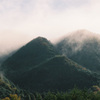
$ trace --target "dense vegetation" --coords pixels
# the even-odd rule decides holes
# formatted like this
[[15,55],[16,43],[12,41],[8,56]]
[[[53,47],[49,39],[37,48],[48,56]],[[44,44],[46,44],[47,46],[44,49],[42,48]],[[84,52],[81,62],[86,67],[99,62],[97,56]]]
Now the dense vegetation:
[[6,69],[10,71],[16,70],[15,69],[19,71],[20,69],[21,71],[26,69],[26,71],[28,66],[28,68],[36,65],[46,60],[46,59],[51,57],[57,54],[57,52],[54,47],[48,40],[44,38],[39,37],[31,41],[27,44],[21,48],[13,55],[6,60],[3,64],[4,64],[3,67],[6,66],[4,67],[8,66],[9,69]]
[[[100,55],[99,48],[100,44],[96,39],[88,40],[82,45],[81,49],[76,49],[78,45],[79,46],[78,42],[69,43],[69,39],[61,41],[57,44],[56,49],[47,39],[40,37],[38,37],[27,44],[21,48],[15,53],[6,60],[5,60],[1,66],[1,68],[7,78],[3,77],[0,77],[0,99],[3,100],[100,100],[100,88],[98,87],[100,83],[100,77],[96,74],[98,73],[91,72],[93,71],[97,72],[100,68],[100,59],[99,61]],[[67,56],[62,56],[64,54]],[[75,86],[79,88],[74,88]],[[8,81],[11,80],[12,82]],[[93,88],[91,87],[94,86]],[[88,89],[83,89],[86,88]]]
[[100,100],[100,91],[99,93],[100,89],[96,86],[95,85],[96,89],[95,87],[95,92],[91,91],[93,90],[89,90],[83,89],[85,90],[80,90],[76,88],[72,89],[74,90],[70,90],[67,92],[49,92],[51,91],[42,93],[38,93],[34,92],[36,93],[31,93],[27,91],[23,90],[22,90],[17,87],[11,82],[7,79],[3,77],[2,79],[0,76],[0,100]]
[[48,91],[50,92],[36,93],[38,92],[33,93],[27,92],[29,91],[22,90],[16,87],[16,86],[6,79],[4,80],[0,79],[0,100],[100,100],[100,88],[96,86],[93,87],[95,87],[95,91],[89,90],[85,90],[87,89],[82,90],[75,88],[71,90],[64,92],[52,92]]
[[90,36],[90,39],[89,36],[79,33],[80,34],[75,33],[75,34],[70,35],[67,37],[63,39],[58,43],[57,44],[56,46],[58,50],[60,53],[65,55],[69,58],[81,65],[86,68],[92,70],[90,71],[100,72],[100,38],[98,38],[98,35],[94,37],[95,36]]
[[49,91],[49,90],[54,91],[58,91],[56,90],[62,91],[66,91],[66,90],[74,88],[75,84],[78,88],[82,89],[86,87],[87,88],[89,88],[94,85],[98,85],[99,83],[99,79],[91,72],[85,68],[79,65],[68,58],[64,56],[58,54],[55,48],[47,39],[40,37],[37,38],[31,41],[20,49],[14,54],[5,61],[2,65],[2,69],[5,69],[3,70],[6,74],[6,77],[23,89],[26,89],[32,92],[36,91],[40,92]]
[[81,88],[81,89],[85,87],[89,88],[94,85],[97,85],[99,80],[87,70],[77,64],[73,62],[69,59],[63,56],[59,55],[60,56],[56,56],[41,64],[32,69],[31,70],[24,73],[19,77],[14,80],[14,82],[20,86],[22,88],[27,89],[32,92],[37,91],[41,92],[50,90],[53,91],[58,91],[56,90],[62,91],[66,91],[66,90],[74,88],[75,85],[80,88]]
[[26,98],[28,99],[23,99],[25,98],[21,99],[22,98],[17,96],[19,95],[13,94],[12,94],[8,97],[6,97],[0,100],[100,100],[100,92],[97,93],[89,92],[85,90],[74,89],[69,92],[64,92],[66,93],[60,92],[56,92],[58,93],[50,92],[41,94],[39,93],[35,93],[27,96],[30,96]]
[[4,70],[8,78],[9,77],[13,82],[13,80],[17,75],[19,78],[20,74],[21,73],[22,73],[33,68],[37,65],[49,58],[54,56],[58,53],[57,52],[54,47],[48,40],[44,38],[39,37],[31,41],[27,44],[21,48],[14,54],[5,61],[2,65],[3,66],[2,68],[3,72]]

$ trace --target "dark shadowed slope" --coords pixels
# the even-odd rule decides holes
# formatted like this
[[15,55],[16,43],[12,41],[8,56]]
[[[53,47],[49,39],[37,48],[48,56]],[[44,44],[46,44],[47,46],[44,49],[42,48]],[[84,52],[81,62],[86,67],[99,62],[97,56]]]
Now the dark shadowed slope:
[[0,65],[9,57],[15,53],[17,51],[15,50],[11,52],[6,54],[0,54]]
[[21,88],[30,90],[31,91],[49,91],[47,90],[57,91],[55,90],[65,91],[72,88],[76,85],[77,87],[82,88],[86,87],[88,88],[92,86],[93,85],[98,84],[98,79],[89,72],[89,71],[82,67],[77,64],[66,57],[59,55],[58,54],[55,48],[47,39],[40,37],[38,37],[30,42],[20,49],[3,63],[1,68],[5,70],[5,75],[6,75],[8,79],[12,80],[15,84],[19,85]]
[[41,64],[37,66],[31,70],[24,73],[23,74],[20,78],[16,78],[15,83],[19,84],[20,87],[26,89],[27,89],[33,92],[34,91],[39,91],[41,92],[50,90],[53,91],[59,90],[60,91],[66,91],[66,90],[74,88],[75,85],[80,88],[85,88],[85,87],[89,88],[94,85],[97,84],[98,84],[98,79],[95,77],[89,72],[84,68],[80,66],[74,62],[67,58],[63,56],[59,56],[61,55],[57,56],[56,56]]
[[9,97],[10,94],[17,94],[19,91],[15,85],[7,79],[8,78],[2,77],[0,75],[0,100],[2,98]]
[[85,30],[80,30],[82,31],[78,31],[68,36],[57,44],[57,48],[61,54],[65,55],[76,62],[85,67],[93,71],[100,71],[100,35],[94,34],[90,32]]
[[16,86],[6,78],[4,76],[2,79],[0,75],[0,100],[35,100],[35,98],[34,94],[30,93],[29,91],[23,90],[19,88]]
[[[2,65],[2,69],[5,70],[6,74],[8,74],[7,77],[9,76],[13,77],[11,76],[18,75],[19,73],[19,75],[24,72],[31,69],[32,68],[37,65],[49,58],[50,58],[57,54],[57,53],[54,47],[47,39],[40,37],[37,38],[31,41],[20,49],[14,54],[5,61]],[[13,74],[14,72],[14,75]]]

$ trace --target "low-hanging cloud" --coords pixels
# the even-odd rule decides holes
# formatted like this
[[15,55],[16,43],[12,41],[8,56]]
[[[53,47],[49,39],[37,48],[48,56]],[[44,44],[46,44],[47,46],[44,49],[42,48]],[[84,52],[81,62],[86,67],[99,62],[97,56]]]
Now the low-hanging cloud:
[[0,38],[0,49],[1,47],[0,52],[0,58],[2,55],[6,55],[10,53],[15,50],[16,50],[25,44],[30,41],[31,37],[32,36],[28,36],[26,35],[21,33],[21,34],[18,32],[12,31],[6,30],[8,31],[2,31],[0,34],[1,35]]
[[[3,52],[11,49],[8,49],[13,47],[14,48],[17,44],[17,46],[23,44],[28,41],[38,36],[43,36],[49,39],[50,40],[55,41],[56,39],[69,32],[72,31],[80,29],[87,29],[97,33],[100,33],[100,27],[99,29],[100,23],[100,19],[99,21],[100,15],[100,0],[56,0],[12,0],[0,0],[0,45],[2,49],[0,52]],[[5,30],[5,34],[4,32]]]
[[[58,41],[58,49],[60,45],[61,45],[60,49],[62,54],[64,55],[68,55],[69,57],[73,55],[73,54],[77,54],[77,52],[79,52],[85,48],[89,49],[88,48],[88,46],[90,51],[90,48],[94,50],[94,49],[99,50],[100,50],[100,34],[98,34],[91,32],[87,30],[77,30],[79,31],[72,32],[68,34],[67,35],[66,37],[61,39],[59,43]],[[95,45],[96,47],[97,48],[93,48]],[[90,46],[92,45],[92,47]]]

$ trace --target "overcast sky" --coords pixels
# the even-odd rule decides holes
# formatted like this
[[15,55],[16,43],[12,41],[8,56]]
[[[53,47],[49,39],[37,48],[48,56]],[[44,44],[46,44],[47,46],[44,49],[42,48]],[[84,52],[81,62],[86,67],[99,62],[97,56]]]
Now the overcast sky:
[[2,53],[3,52],[5,47],[5,51],[9,49],[13,48],[16,46],[21,45],[24,43],[25,43],[38,36],[42,36],[45,37],[54,42],[54,41],[70,32],[80,29],[86,29],[93,32],[98,33],[100,33],[100,0],[0,0],[0,45],[2,49]]

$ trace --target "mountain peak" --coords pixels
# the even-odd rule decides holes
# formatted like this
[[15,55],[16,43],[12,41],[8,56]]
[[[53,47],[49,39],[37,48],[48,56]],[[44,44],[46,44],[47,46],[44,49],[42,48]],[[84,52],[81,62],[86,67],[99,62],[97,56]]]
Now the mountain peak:
[[36,38],[32,40],[48,40],[46,38],[39,36]]
[[73,32],[68,35],[68,37],[74,37],[74,39],[78,38],[76,39],[84,38],[82,39],[93,38],[95,37],[96,38],[100,37],[100,35],[87,30],[83,29],[82,30],[78,30]]
[[59,52],[63,54],[64,55],[65,55],[74,61],[78,63],[84,67],[88,68],[89,69],[95,71],[93,70],[97,71],[99,70],[100,72],[100,35],[98,34],[93,33],[86,30],[79,30],[77,31],[72,33],[57,44],[57,45]]
[[42,37],[40,37],[40,36],[32,40],[28,43],[25,45],[31,45],[32,47],[32,43],[34,45],[42,45],[46,46],[51,44],[50,41],[49,42],[46,38]]
[[90,31],[85,29],[81,29],[74,32],[86,34],[92,33],[90,34],[94,33]]
[[100,41],[100,35],[89,31],[87,30],[81,29],[83,30],[79,30],[72,32],[69,34],[63,39],[61,40],[67,42],[71,44],[77,43],[78,44],[84,44],[84,42],[89,42],[96,41]]
[[52,57],[56,55],[57,53],[57,52],[54,46],[45,38],[41,37],[38,37],[34,39],[21,48],[14,54],[8,59],[4,62],[5,64],[2,66],[6,66],[6,64],[9,66],[9,70],[11,71],[11,69],[14,71],[18,70],[23,71],[24,68],[25,71],[33,67],[38,64],[39,64],[47,59]]

